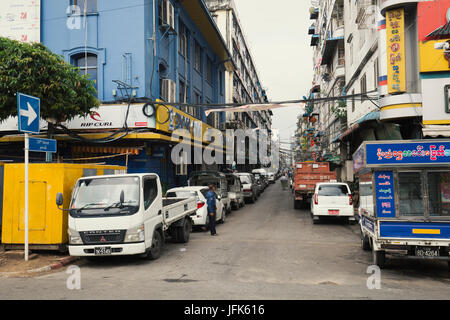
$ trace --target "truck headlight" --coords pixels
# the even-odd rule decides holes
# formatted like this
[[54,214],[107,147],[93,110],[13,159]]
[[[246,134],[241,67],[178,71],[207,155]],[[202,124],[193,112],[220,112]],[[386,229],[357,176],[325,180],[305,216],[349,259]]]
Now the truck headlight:
[[145,240],[144,225],[145,224],[142,224],[137,227],[127,230],[125,237],[125,242],[141,242]]
[[83,244],[81,237],[78,231],[72,230],[74,229],[68,229],[69,239],[69,244]]

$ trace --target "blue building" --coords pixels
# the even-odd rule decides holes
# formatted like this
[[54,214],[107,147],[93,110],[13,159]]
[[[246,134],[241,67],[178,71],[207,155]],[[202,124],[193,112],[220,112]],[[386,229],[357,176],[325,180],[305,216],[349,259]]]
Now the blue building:
[[[109,163],[128,165],[128,172],[158,172],[167,187],[183,184],[189,171],[200,168],[189,165],[187,172],[178,170],[170,161],[170,130],[158,127],[153,119],[140,113],[144,99],[174,102],[218,104],[225,103],[225,71],[233,68],[229,52],[203,0],[87,0],[85,9],[85,0],[41,0],[41,42],[54,52],[63,56],[65,60],[78,67],[94,81],[102,107],[88,120],[99,126],[80,125],[71,128],[81,134],[90,133],[92,137],[98,137],[114,127],[113,120],[104,121],[104,127],[99,120],[115,117],[114,113],[118,113],[117,118],[123,118],[128,100],[132,98],[134,108],[129,113],[129,127],[137,127],[140,131],[106,146],[64,140],[64,157],[109,155],[127,150],[127,156],[104,158]],[[202,126],[218,128],[225,119],[224,113],[213,113],[207,118],[202,108],[186,107],[174,107],[175,112],[186,118],[202,122]]]

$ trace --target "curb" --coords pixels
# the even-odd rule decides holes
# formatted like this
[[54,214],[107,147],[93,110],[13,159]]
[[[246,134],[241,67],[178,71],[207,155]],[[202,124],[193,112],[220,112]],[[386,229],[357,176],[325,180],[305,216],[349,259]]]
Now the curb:
[[0,273],[0,277],[2,276],[6,276],[10,275],[28,273],[36,273],[47,272],[52,270],[56,270],[61,268],[78,260],[80,260],[80,257],[68,256],[70,257],[63,258],[57,263],[35,269],[25,271],[21,272],[8,272]]

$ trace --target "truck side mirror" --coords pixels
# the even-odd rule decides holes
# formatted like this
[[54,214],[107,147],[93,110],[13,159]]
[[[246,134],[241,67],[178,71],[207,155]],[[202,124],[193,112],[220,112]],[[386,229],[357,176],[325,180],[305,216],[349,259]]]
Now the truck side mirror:
[[62,205],[63,205],[64,200],[63,199],[63,194],[61,193],[57,193],[56,198],[56,203],[58,207]]

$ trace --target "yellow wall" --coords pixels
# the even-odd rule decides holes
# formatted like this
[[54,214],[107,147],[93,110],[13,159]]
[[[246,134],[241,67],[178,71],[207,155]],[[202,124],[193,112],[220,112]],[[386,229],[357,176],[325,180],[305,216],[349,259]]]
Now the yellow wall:
[[[97,169],[97,175],[102,175],[105,169],[119,170],[124,171],[126,167],[82,164],[30,164],[29,169],[29,244],[54,245],[67,243],[68,213],[58,209],[56,203],[56,193],[61,192],[65,198],[63,208],[68,209],[73,188],[77,180],[83,176],[83,169]],[[24,210],[25,205],[24,192],[24,164],[4,164],[4,179],[2,243],[7,244],[23,244],[25,236]]]
[[435,43],[445,42],[447,40],[431,40],[433,41],[419,42],[420,62],[420,72],[433,72],[446,71],[450,71],[449,63],[444,57],[443,50],[434,48]]

